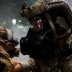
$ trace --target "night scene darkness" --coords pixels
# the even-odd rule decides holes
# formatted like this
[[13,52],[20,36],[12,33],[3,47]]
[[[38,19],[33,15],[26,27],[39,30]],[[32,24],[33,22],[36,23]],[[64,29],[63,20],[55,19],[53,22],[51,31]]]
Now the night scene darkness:
[[[20,16],[20,9],[21,9],[21,7],[24,2],[27,2],[28,5],[30,5],[36,1],[38,0],[0,0],[0,25],[12,30],[14,32],[14,36],[15,38],[18,38],[19,41],[21,37],[25,37],[27,33],[30,25],[29,25],[29,23],[26,18],[24,18]],[[65,1],[69,5],[72,11],[72,0],[62,0]],[[22,57],[25,57],[20,54],[20,59],[22,60],[23,58]],[[25,60],[27,57],[24,58]],[[51,1],[51,0],[48,0]],[[52,0],[55,1],[55,0]],[[57,0],[56,0],[57,1]],[[22,59],[21,58],[22,58]]]

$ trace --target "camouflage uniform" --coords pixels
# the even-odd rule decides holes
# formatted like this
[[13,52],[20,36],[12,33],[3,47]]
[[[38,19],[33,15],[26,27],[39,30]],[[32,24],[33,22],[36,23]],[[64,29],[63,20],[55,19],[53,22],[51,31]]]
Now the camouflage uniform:
[[60,59],[56,58],[52,60],[48,61],[39,60],[37,59],[38,60],[30,58],[30,60],[28,61],[21,62],[22,67],[22,71],[25,72],[31,72],[29,71],[36,72],[72,72],[72,55],[70,55],[66,57],[60,57]]
[[[55,51],[54,53],[56,52],[56,55],[58,55],[52,59],[50,60],[46,60],[46,61],[41,59],[35,59],[34,58],[32,59],[30,58],[30,60],[27,63],[24,62],[24,63],[21,63],[22,67],[25,72],[29,72],[32,71],[32,72],[72,72],[72,54],[71,54],[72,53],[72,38],[71,37],[69,38],[70,35],[72,33],[72,28],[71,28],[72,27],[71,21],[72,21],[71,19],[72,19],[72,14],[71,14],[71,10],[69,9],[68,5],[65,3],[61,1],[59,2],[54,3],[53,1],[52,3],[47,2],[47,0],[43,0],[41,1],[41,0],[39,0],[35,4],[30,7],[26,7],[25,4],[22,6],[21,15],[24,16],[29,19],[28,19],[30,22],[33,23],[33,26],[35,24],[36,25],[36,24],[39,24],[39,22],[42,23],[44,22],[44,25],[45,25],[46,21],[47,20],[48,23],[47,24],[49,24],[52,29],[53,34],[52,35],[54,35],[52,36],[53,38],[55,38],[55,39],[53,39],[54,42],[58,43],[60,49],[61,49],[61,51],[59,51],[59,49],[56,50]],[[35,51],[33,51],[36,47],[35,46],[32,48],[32,45],[34,40],[35,40],[34,38],[32,42],[32,44],[31,44],[31,42],[29,43],[27,37],[31,39],[33,38],[33,35],[31,34],[29,36],[28,35],[26,36],[26,41],[25,40],[23,44],[21,43],[21,46],[22,48],[21,48],[21,51],[23,54],[26,54],[26,53],[28,54],[29,53],[30,56],[32,56],[30,55],[30,52],[31,52],[32,55],[32,51],[34,53]],[[67,19],[70,21],[70,24],[71,26],[68,29],[67,26],[69,23],[65,23],[66,22]],[[62,33],[65,30],[61,31],[61,28],[67,29],[67,32]],[[41,31],[43,31],[43,29],[42,29],[44,26],[42,27],[41,30],[40,29],[38,33]],[[65,39],[62,44],[60,40],[62,39],[62,40]],[[59,25],[60,24],[61,27],[59,28],[59,26],[58,26],[58,28],[57,28],[57,24]],[[38,52],[40,47],[39,47],[36,53]],[[63,47],[65,43],[66,44],[65,47]],[[38,20],[38,18],[37,17],[40,17],[40,19]],[[44,16],[45,16],[46,19],[44,19]],[[36,38],[37,34],[35,35]],[[66,21],[65,18],[67,18]],[[63,26],[63,24],[66,24]],[[46,26],[44,30],[46,29]],[[29,48],[28,45],[30,45]],[[62,12],[63,10],[64,12]],[[64,16],[64,14],[66,15]],[[62,19],[61,17],[63,17]],[[43,21],[42,19],[44,19]],[[57,32],[59,30],[59,32]],[[59,32],[61,33],[59,34]],[[48,36],[47,37],[49,39]],[[59,44],[61,44],[61,46]],[[31,48],[33,49],[31,50]],[[56,24],[56,27],[55,24]],[[38,38],[39,38],[39,35]],[[52,37],[51,40],[52,40]],[[37,39],[36,39],[37,42]],[[23,42],[23,39],[22,42]],[[47,43],[48,44],[49,42]],[[59,11],[61,11],[59,12]],[[45,15],[43,16],[43,15]],[[42,17],[43,16],[43,18]],[[68,16],[66,17],[66,16]],[[55,20],[55,19],[57,19]],[[41,21],[42,20],[42,22]],[[45,22],[44,21],[45,20]],[[32,22],[32,21],[34,21]],[[64,21],[62,22],[62,21]],[[38,29],[37,30],[38,31]],[[47,34],[45,33],[45,34]],[[48,35],[50,35],[48,34]],[[43,47],[41,46],[41,47]],[[26,49],[24,50],[24,49]],[[48,51],[48,52],[50,52]],[[37,54],[37,55],[39,55]],[[61,13],[60,12],[61,12]],[[64,14],[63,13],[64,13]],[[65,13],[66,13],[66,14]],[[60,17],[60,18],[59,17]],[[63,18],[64,18],[64,19]],[[38,21],[37,20],[38,20]],[[33,22],[34,22],[34,23]],[[36,22],[36,23],[35,23]],[[42,26],[42,25],[41,26]],[[48,29],[48,28],[47,28]],[[57,28],[57,29],[56,28]],[[32,33],[32,32],[31,33]],[[59,35],[58,35],[59,34]],[[54,37],[53,37],[54,36]],[[69,38],[69,39],[68,39]],[[59,40],[58,40],[59,39]],[[59,42],[60,41],[60,42]],[[27,43],[28,42],[28,43]],[[59,43],[58,42],[59,42]],[[31,45],[30,45],[31,44]],[[38,45],[39,46],[39,45]],[[31,46],[31,47],[30,46]],[[44,48],[43,49],[44,49]],[[29,50],[30,49],[30,50]],[[30,52],[29,52],[30,51]],[[27,53],[28,52],[28,53]],[[34,57],[35,57],[35,56]]]

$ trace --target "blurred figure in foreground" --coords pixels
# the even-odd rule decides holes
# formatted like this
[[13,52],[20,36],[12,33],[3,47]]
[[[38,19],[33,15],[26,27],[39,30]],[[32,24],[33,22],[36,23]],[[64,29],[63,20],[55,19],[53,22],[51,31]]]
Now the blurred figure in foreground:
[[18,56],[19,51],[20,50],[14,47],[18,45],[18,41],[15,39],[13,39],[13,32],[10,30],[1,26],[0,27],[0,71],[3,72],[13,72],[14,71],[14,67],[13,62],[11,58],[15,57],[13,56]]

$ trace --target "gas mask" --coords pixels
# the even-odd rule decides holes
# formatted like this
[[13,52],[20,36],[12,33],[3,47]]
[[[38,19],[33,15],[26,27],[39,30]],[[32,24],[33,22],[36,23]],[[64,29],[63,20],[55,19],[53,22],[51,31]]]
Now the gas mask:
[[42,59],[48,58],[52,58],[54,54],[54,50],[55,52],[56,48],[60,48],[58,42],[60,40],[71,34],[71,32],[72,20],[71,22],[72,16],[71,11],[67,4],[61,1],[59,2],[50,2],[52,3],[46,2],[37,2],[33,5],[32,5],[31,9],[28,7],[24,7],[26,8],[21,11],[21,15],[27,17],[32,26],[28,32],[26,37],[22,38],[20,42],[21,46],[20,44],[21,48],[21,52],[24,54],[29,54],[31,57],[36,58],[44,58]]

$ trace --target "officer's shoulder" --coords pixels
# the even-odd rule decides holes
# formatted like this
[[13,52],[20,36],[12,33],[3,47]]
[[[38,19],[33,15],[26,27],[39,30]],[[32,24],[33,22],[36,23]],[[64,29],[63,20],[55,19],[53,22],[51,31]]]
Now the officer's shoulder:
[[72,33],[67,41],[67,43],[68,43],[70,48],[72,48]]

